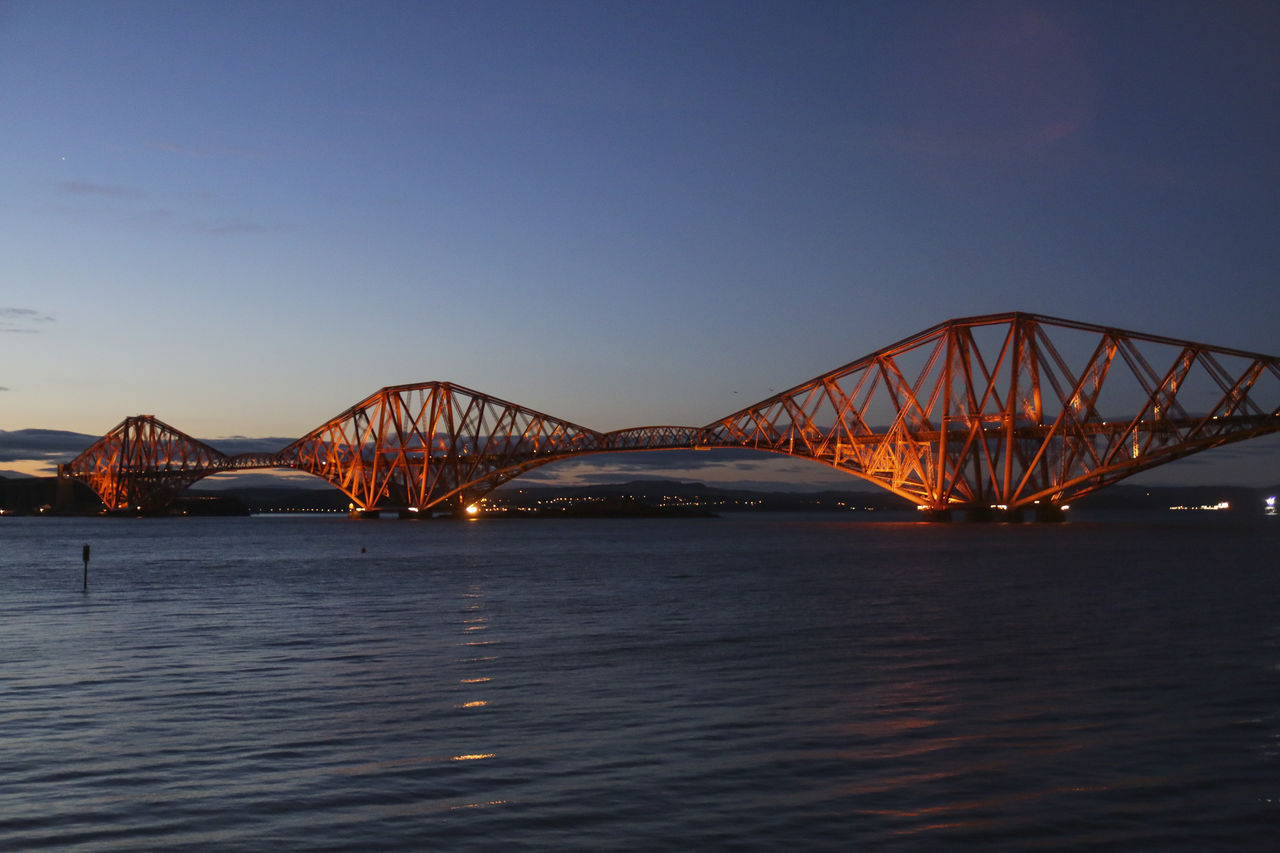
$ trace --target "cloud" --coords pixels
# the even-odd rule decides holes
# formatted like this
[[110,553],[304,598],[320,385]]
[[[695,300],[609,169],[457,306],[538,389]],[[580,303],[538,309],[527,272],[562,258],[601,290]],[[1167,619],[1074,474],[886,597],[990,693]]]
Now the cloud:
[[0,307],[0,333],[6,332],[10,333],[33,334],[38,333],[40,325],[54,322],[54,318],[32,309],[12,307]]
[[[127,203],[153,201],[153,197],[144,192],[115,185],[76,180],[58,182],[55,186],[60,193],[87,199],[118,200],[122,205],[109,205],[104,209],[84,211],[87,215],[121,217],[125,221],[148,228],[157,228],[218,236],[230,236],[263,233],[271,229],[259,223],[237,218],[207,220],[187,218],[166,207],[147,208]],[[199,198],[204,203],[210,202],[211,198]]]
[[53,463],[67,461],[77,455],[98,439],[98,436],[82,434],[68,431],[40,429],[25,429],[12,431],[0,430],[0,462],[37,461]]
[[696,480],[704,483],[742,487],[749,483],[755,487],[766,483],[769,488],[809,489],[820,488],[867,488],[865,482],[811,460],[795,458],[749,449],[716,448],[708,451],[674,450],[591,455],[563,460],[535,469],[519,479],[524,482],[557,485],[584,485],[646,479]]
[[306,489],[316,491],[336,491],[336,487],[325,480],[307,473],[285,469],[270,469],[251,473],[237,472],[219,474],[199,481],[193,488],[201,490],[217,491],[254,488],[277,488]]
[[131,218],[132,222],[143,227],[182,231],[191,233],[218,236],[229,236],[262,233],[272,230],[262,224],[239,219],[221,220],[185,220],[172,210],[165,208],[154,208],[139,213]]
[[0,307],[0,319],[10,318],[11,319],[25,319],[36,322],[47,322],[52,321],[52,317],[43,314],[33,309],[10,307]]
[[233,436],[229,437],[199,440],[228,455],[236,455],[246,453],[275,453],[297,440],[297,437],[284,438],[280,437],[254,438],[243,436]]

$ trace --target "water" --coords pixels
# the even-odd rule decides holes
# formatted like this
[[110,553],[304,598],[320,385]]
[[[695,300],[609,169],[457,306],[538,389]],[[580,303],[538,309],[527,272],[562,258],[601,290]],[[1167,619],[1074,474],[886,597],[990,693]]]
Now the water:
[[[136,520],[0,519],[0,850],[940,850],[1271,850],[1280,821],[1280,523],[1185,516],[1174,521],[1006,526],[867,523],[804,515],[693,520],[562,520],[483,522],[359,522],[330,518]],[[88,594],[81,592],[81,544],[92,544]]]

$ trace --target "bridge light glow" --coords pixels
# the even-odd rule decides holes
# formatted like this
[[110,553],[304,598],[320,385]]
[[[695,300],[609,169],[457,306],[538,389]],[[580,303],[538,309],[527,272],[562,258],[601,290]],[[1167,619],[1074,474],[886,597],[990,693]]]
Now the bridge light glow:
[[[1212,441],[1238,441],[1280,431],[1274,384],[1263,381],[1280,369],[1280,358],[1251,354],[1018,312],[952,320],[702,427],[652,426],[601,433],[449,383],[430,382],[386,388],[275,454],[224,454],[150,416],[131,416],[61,468],[63,474],[88,484],[110,510],[162,511],[182,489],[210,474],[274,466],[321,476],[348,495],[350,511],[375,514],[397,482],[426,515],[448,496],[456,514],[469,519],[481,515],[480,494],[525,470],[577,452],[732,447],[787,454],[824,462],[893,492],[926,510],[954,507],[1005,509],[1022,494],[1052,494],[1055,500],[1074,498],[1128,473],[1205,448],[1204,415],[1177,414],[1185,403],[1211,393]],[[1068,371],[1047,337],[1056,328],[1098,337],[1096,354]],[[1130,400],[1129,385],[1147,385],[1152,375],[1169,377],[1157,394]],[[427,427],[436,410],[468,413],[461,423]],[[949,388],[972,385],[969,405],[952,407]],[[966,333],[976,327],[1004,327],[1004,333],[979,342]],[[440,475],[450,465],[464,467],[466,480]],[[403,418],[415,425],[408,431],[386,426]],[[1141,358],[1111,360],[1118,347]],[[474,506],[459,504],[460,493],[478,498]],[[1128,417],[1123,409],[1139,401],[1143,407]],[[1116,408],[1103,420],[1098,408]]]

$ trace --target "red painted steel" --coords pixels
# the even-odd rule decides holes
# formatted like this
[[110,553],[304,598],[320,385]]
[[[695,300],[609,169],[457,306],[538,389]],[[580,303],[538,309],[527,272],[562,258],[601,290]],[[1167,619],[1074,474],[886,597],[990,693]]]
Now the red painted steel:
[[323,477],[350,496],[356,509],[389,508],[429,508],[448,501],[466,504],[523,472],[570,454],[598,450],[605,438],[601,433],[447,382],[431,382],[384,388],[282,450],[279,456],[292,467]]
[[811,458],[868,480],[928,509],[1019,509],[1042,505],[1058,506],[1135,473],[1196,452],[1280,430],[1280,358],[1023,313],[1012,313],[948,321],[729,416],[710,426],[721,445],[741,446]]
[[71,476],[89,485],[102,500],[106,510],[116,512],[155,512],[190,485],[203,477],[223,471],[228,457],[206,444],[190,437],[150,415],[140,415],[127,418],[65,466],[60,466],[60,476]]
[[445,504],[463,506],[527,470],[577,454],[682,448],[750,448],[812,459],[858,476],[931,510],[1054,508],[1124,477],[1192,453],[1280,430],[1280,358],[1030,314],[1012,313],[950,320],[703,427],[651,426],[602,433],[444,381],[385,387],[275,454],[225,455],[147,415],[127,419],[62,469],[95,489],[109,510],[157,510],[194,481],[222,471],[288,467],[322,477],[349,495],[355,509],[427,509]]

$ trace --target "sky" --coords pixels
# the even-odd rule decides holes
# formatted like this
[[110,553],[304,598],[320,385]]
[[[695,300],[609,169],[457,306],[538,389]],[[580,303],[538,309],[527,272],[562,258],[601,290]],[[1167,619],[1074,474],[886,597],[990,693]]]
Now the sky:
[[[601,431],[658,423],[702,425],[949,318],[1021,310],[1267,353],[1280,353],[1280,6],[1272,2],[1036,2],[1032,0],[856,2],[85,2],[0,0],[0,431],[52,430],[100,436],[130,414],[148,413],[221,448],[226,437],[296,439],[384,385],[446,379]],[[1142,475],[1172,481],[1216,476],[1280,483],[1280,443],[1260,438]],[[714,477],[845,482],[819,465],[786,460],[699,462]],[[6,449],[0,432],[0,468],[47,471],[48,458]]]

